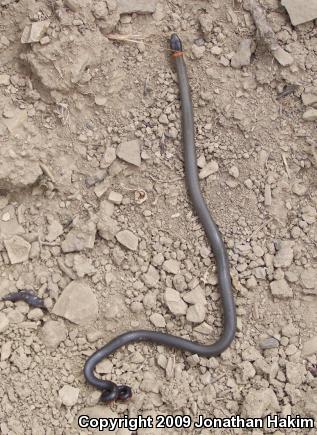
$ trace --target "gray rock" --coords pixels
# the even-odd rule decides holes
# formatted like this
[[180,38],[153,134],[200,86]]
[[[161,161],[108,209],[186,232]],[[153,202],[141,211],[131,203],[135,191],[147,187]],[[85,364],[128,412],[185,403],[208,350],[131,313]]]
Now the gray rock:
[[123,142],[118,146],[117,151],[117,155],[120,159],[125,161],[138,167],[141,166],[141,160],[140,143],[138,139],[134,140]]
[[271,282],[270,285],[272,295],[278,298],[285,299],[290,298],[294,295],[292,290],[285,279],[281,279]]
[[209,13],[205,13],[207,14],[201,14],[198,19],[203,36],[205,41],[209,42],[212,38],[213,22],[213,15]]
[[208,162],[199,173],[199,177],[200,179],[204,179],[217,172],[218,172],[219,168],[219,167],[217,162],[212,160],[213,161]]
[[97,300],[93,292],[87,284],[80,280],[78,280],[70,283],[63,291],[61,295],[58,299],[52,311],[52,313],[58,316],[63,317],[72,322],[79,325],[84,325],[95,320],[98,315],[98,307]]
[[202,323],[194,328],[194,331],[201,334],[205,335],[209,335],[208,336],[212,334],[214,330],[214,328],[205,322]]
[[317,335],[316,335],[304,343],[302,351],[302,356],[305,357],[312,355],[316,353],[317,355]]
[[317,18],[317,2],[314,0],[306,0],[304,5],[302,0],[282,0],[282,5],[286,8],[291,20],[292,24],[295,26],[306,22],[311,21]]
[[306,416],[310,416],[316,420],[317,418],[317,388],[315,385],[315,387],[305,393],[304,401],[303,405],[303,409],[301,413],[301,414]]
[[116,149],[113,147],[107,147],[102,160],[100,164],[101,169],[109,167],[115,160],[116,158]]
[[105,359],[98,364],[97,364],[96,368],[96,372],[102,374],[111,374],[113,367],[113,366],[112,362],[106,359]]
[[10,84],[10,75],[6,74],[0,74],[0,86],[9,86]]
[[252,40],[250,39],[242,39],[240,43],[239,47],[237,51],[234,55],[231,60],[231,64],[233,68],[237,68],[235,69],[241,68],[244,66],[248,66],[250,63],[252,51],[251,50]]
[[316,105],[317,103],[317,88],[316,88],[312,91],[314,92],[304,91],[306,92],[302,94],[302,99],[303,103],[305,106],[309,106]]
[[109,201],[106,199],[100,202],[100,209],[99,214],[102,220],[103,215],[104,216],[112,216],[112,215],[114,211],[114,204]]
[[183,295],[183,297],[184,301],[190,304],[195,304],[200,303],[198,304],[206,305],[207,303],[205,295],[205,291],[199,286],[198,286],[186,294]]
[[98,198],[100,198],[106,193],[109,188],[111,184],[109,179],[106,179],[104,180],[98,184],[96,186],[94,190],[95,193]]
[[180,269],[180,262],[174,259],[168,259],[170,260],[166,260],[163,264],[163,270],[169,273],[176,275],[179,273]]
[[44,325],[41,332],[41,338],[46,347],[51,348],[53,349],[58,347],[60,343],[66,339],[67,334],[67,330],[64,324],[60,322],[52,320],[48,320]]
[[194,323],[201,323],[205,320],[206,312],[206,308],[204,304],[197,303],[197,304],[190,306],[187,311],[186,317],[187,321]]
[[72,407],[73,406],[77,403],[79,395],[80,390],[71,386],[66,384],[59,391],[59,397],[62,403],[63,404],[68,407]]
[[121,231],[116,234],[116,238],[120,244],[130,250],[135,251],[138,249],[138,237],[135,235],[129,230],[124,230],[122,231]]
[[54,220],[52,220],[49,225],[48,228],[48,233],[46,237],[46,239],[48,242],[52,242],[56,240],[59,236],[63,234],[63,226],[58,221]]
[[175,290],[171,288],[166,288],[164,296],[165,302],[170,311],[176,316],[183,315],[185,315],[187,311],[187,306],[186,304],[182,299],[179,293]]
[[4,241],[4,244],[7,251],[8,256],[10,260],[11,264],[15,264],[24,262],[28,260],[31,247],[30,242],[29,244],[26,240],[19,236],[13,236],[12,238]]
[[25,232],[23,227],[18,223],[14,208],[12,205],[8,205],[1,210],[0,217],[0,240],[4,240],[12,237],[16,235],[21,235]]
[[156,9],[158,2],[158,0],[117,0],[118,9],[120,14],[130,14],[134,13],[141,14],[148,14],[153,13],[157,10]]
[[267,349],[278,348],[279,346],[279,342],[276,338],[272,337],[267,337],[269,338],[266,338],[259,343],[259,345],[263,350]]
[[261,358],[262,357],[260,352],[254,347],[252,346],[248,346],[247,348],[242,351],[242,359],[245,361],[256,361],[256,360]]
[[245,382],[250,379],[251,379],[256,375],[256,371],[251,362],[247,361],[243,361],[239,368],[240,368],[241,372],[241,376],[243,381]]
[[181,292],[187,289],[187,284],[183,275],[179,274],[178,274],[173,277],[173,284],[176,290]]
[[73,268],[79,278],[83,278],[85,275],[90,276],[96,273],[96,270],[92,264],[92,260],[81,255],[77,254],[75,256],[74,254],[73,264]]
[[39,42],[47,30],[50,24],[50,20],[45,20],[43,21],[38,21],[26,26],[23,31],[21,38],[21,42],[24,44],[26,43],[30,43]]
[[69,9],[74,12],[77,12],[80,8],[80,1],[78,0],[64,0],[64,5]]
[[269,414],[276,414],[280,409],[278,400],[276,395],[272,388],[269,388],[257,390],[255,389],[250,389],[244,401],[242,408],[242,416],[249,418],[261,418]]
[[118,232],[119,230],[119,226],[117,222],[109,216],[105,215],[103,215],[98,222],[97,225],[98,234],[104,239],[108,241],[113,240]]
[[166,323],[164,318],[161,314],[157,313],[153,313],[150,317],[150,321],[152,322],[154,326],[158,328],[162,328],[166,326]]
[[195,59],[199,59],[203,57],[206,50],[206,47],[204,45],[200,45],[194,44],[192,46],[192,52],[193,56]]
[[311,206],[308,205],[302,209],[302,216],[306,223],[311,224],[315,223],[317,217],[317,213],[315,208]]
[[282,328],[282,335],[289,338],[294,337],[298,335],[299,335],[299,329],[291,323],[290,323],[286,325]]
[[94,246],[96,231],[96,226],[94,222],[91,221],[77,226],[70,231],[61,245],[62,250],[64,253],[77,252],[87,249],[92,249]]
[[112,203],[117,205],[121,204],[123,198],[122,194],[119,193],[114,191],[112,191],[109,193],[108,200]]
[[306,371],[303,365],[301,364],[287,361],[286,364],[286,376],[290,384],[292,384],[296,386],[300,386],[304,381],[305,377],[305,373]]
[[288,267],[292,264],[293,260],[294,253],[293,252],[293,242],[287,241],[282,241],[280,245],[280,247],[277,253],[274,258],[274,266],[277,268],[284,268]]
[[29,320],[37,321],[42,319],[44,316],[44,312],[39,308],[33,308],[35,309],[31,309],[28,314],[27,317]]
[[3,343],[1,349],[1,361],[5,361],[10,357],[12,350],[12,341],[7,341]]
[[300,280],[303,287],[304,288],[304,292],[310,294],[316,294],[317,292],[317,267],[316,269],[312,268],[308,268],[303,270],[300,276]]
[[290,53],[289,53],[281,47],[279,46],[274,50],[272,50],[272,54],[277,61],[283,66],[288,66],[293,64],[294,60]]
[[303,120],[308,121],[313,121],[317,120],[317,109],[311,108],[304,112],[303,116]]
[[0,312],[0,333],[4,332],[9,326],[9,321],[7,317],[4,313]]
[[150,265],[147,272],[144,275],[143,273],[142,279],[145,285],[149,288],[157,287],[155,286],[158,284],[160,276],[158,270],[154,267],[151,265]]

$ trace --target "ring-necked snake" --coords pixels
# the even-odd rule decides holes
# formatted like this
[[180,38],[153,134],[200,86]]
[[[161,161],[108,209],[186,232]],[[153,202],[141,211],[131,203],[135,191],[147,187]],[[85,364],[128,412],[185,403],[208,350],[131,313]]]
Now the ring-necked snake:
[[132,395],[131,387],[124,385],[117,385],[110,381],[98,379],[94,374],[94,370],[97,364],[123,346],[136,342],[150,342],[175,348],[205,357],[217,356],[229,347],[235,336],[236,328],[236,318],[235,305],[232,292],[228,258],[225,247],[220,233],[210,214],[201,192],[198,175],[194,135],[194,122],[191,96],[186,67],[183,57],[182,44],[178,36],[173,34],[169,40],[176,66],[182,111],[182,127],[184,154],[185,176],[187,188],[193,207],[199,218],[213,251],[216,263],[219,287],[223,305],[224,326],[222,334],[218,341],[210,345],[205,345],[168,334],[146,330],[130,331],[116,337],[89,357],[85,364],[84,375],[87,381],[102,391],[101,400],[107,402],[114,400],[128,400]]

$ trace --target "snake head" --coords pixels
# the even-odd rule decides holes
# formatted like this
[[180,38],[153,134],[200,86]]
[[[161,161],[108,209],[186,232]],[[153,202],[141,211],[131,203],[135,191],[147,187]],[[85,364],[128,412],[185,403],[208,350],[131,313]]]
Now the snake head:
[[171,50],[175,51],[176,52],[181,52],[182,50],[182,43],[180,39],[177,34],[175,34],[175,33],[171,35],[170,42],[170,46]]
[[117,385],[118,391],[118,395],[117,400],[120,401],[125,401],[129,400],[132,396],[132,391],[130,387],[126,385],[119,385],[118,387]]
[[102,402],[107,403],[115,401],[125,401],[129,400],[132,396],[132,391],[130,387],[126,385],[116,385],[114,386],[116,387],[103,390],[99,400]]

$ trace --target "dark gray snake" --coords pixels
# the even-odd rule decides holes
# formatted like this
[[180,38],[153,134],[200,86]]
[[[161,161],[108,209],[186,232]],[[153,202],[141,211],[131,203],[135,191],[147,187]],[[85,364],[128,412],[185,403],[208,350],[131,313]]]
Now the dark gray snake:
[[20,290],[22,291],[11,293],[6,295],[1,299],[4,301],[10,301],[12,302],[23,301],[30,305],[31,306],[46,309],[45,305],[44,300],[33,293],[25,290]]
[[213,251],[217,267],[218,280],[223,306],[224,325],[223,332],[219,340],[210,345],[205,345],[168,334],[154,331],[142,330],[130,331],[116,337],[89,357],[84,366],[84,376],[89,383],[102,391],[101,400],[107,402],[115,400],[128,400],[132,395],[131,387],[124,385],[118,385],[110,381],[98,379],[94,374],[94,370],[97,364],[123,346],[136,342],[150,342],[175,348],[205,357],[217,356],[229,347],[235,336],[236,328],[236,316],[235,305],[232,292],[228,258],[225,247],[220,233],[210,214],[201,192],[198,175],[194,135],[194,122],[191,96],[185,63],[183,58],[182,45],[178,35],[172,34],[170,43],[176,65],[182,110],[182,126],[186,183],[193,207],[199,218]]

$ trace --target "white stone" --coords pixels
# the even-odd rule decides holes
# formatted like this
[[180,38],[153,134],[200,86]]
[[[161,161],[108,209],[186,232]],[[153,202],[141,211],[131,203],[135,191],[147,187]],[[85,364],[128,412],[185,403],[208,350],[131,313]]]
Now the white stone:
[[153,313],[150,317],[150,321],[152,322],[154,326],[158,328],[162,328],[166,326],[166,323],[164,318],[161,314],[157,313]]
[[106,240],[109,241],[114,239],[119,230],[119,226],[117,222],[109,216],[105,215],[103,215],[97,224],[97,229],[100,236],[101,237]]
[[122,245],[128,249],[134,251],[136,251],[138,247],[138,237],[128,230],[122,230],[116,234],[116,238],[119,242]]
[[294,60],[290,53],[289,53],[286,51],[281,47],[277,47],[276,50],[272,51],[272,53],[276,60],[283,66],[288,66],[292,64],[293,64]]
[[96,226],[94,222],[91,221],[77,226],[70,231],[66,236],[64,240],[61,245],[62,250],[64,253],[77,252],[87,249],[92,249],[94,246],[96,231]]
[[179,273],[180,269],[180,262],[174,259],[170,259],[163,262],[163,270],[167,272],[175,275]]
[[196,323],[201,323],[204,321],[206,314],[206,309],[205,305],[198,303],[190,306],[187,311],[186,318],[189,322]]
[[9,86],[10,84],[10,76],[7,74],[0,74],[0,86]]
[[141,166],[141,159],[140,144],[139,140],[135,139],[137,140],[133,140],[120,143],[117,149],[117,155],[120,159],[125,161],[138,167]]
[[306,371],[303,365],[298,363],[286,361],[286,376],[289,382],[294,385],[297,386],[301,386],[304,381],[305,377],[305,373]]
[[212,160],[207,163],[200,172],[199,174],[199,178],[202,179],[204,179],[208,177],[213,174],[214,174],[218,171],[219,167],[217,162]]
[[241,41],[237,51],[234,55],[231,60],[231,63],[232,67],[238,69],[244,67],[242,66],[247,66],[250,64],[251,56],[252,52],[251,51],[252,40],[250,39],[243,39]]
[[154,267],[151,265],[150,265],[147,272],[144,275],[143,273],[142,279],[145,284],[148,288],[151,288],[156,287],[157,283],[158,284],[160,276],[158,270]]
[[46,239],[48,242],[52,242],[56,240],[62,233],[63,235],[63,226],[60,224],[61,223],[55,220],[54,220],[49,224],[48,229],[48,233],[46,237]]
[[32,23],[32,24],[25,27],[22,34],[21,38],[21,42],[24,43],[28,43],[39,42],[47,30],[50,24],[50,20],[43,20],[45,21],[40,21]]
[[313,121],[317,120],[317,109],[311,108],[312,109],[308,109],[303,115],[303,119],[306,121]]
[[164,296],[165,302],[170,311],[176,316],[183,315],[185,315],[187,311],[187,307],[186,303],[182,300],[180,294],[175,290],[171,288],[166,288]]
[[244,400],[242,408],[242,415],[247,418],[261,418],[269,414],[276,414],[280,409],[278,400],[274,391],[270,388],[257,390],[255,389],[250,389],[247,394]]
[[282,5],[286,8],[291,20],[292,24],[295,26],[306,22],[311,21],[317,18],[317,4],[316,0],[305,0],[303,4],[303,0],[282,0]]
[[85,326],[87,324],[96,320],[98,313],[98,306],[96,297],[90,287],[85,282],[78,280],[70,283],[63,291],[61,295],[58,299],[52,311],[52,313],[58,316],[63,317],[76,324]]
[[3,343],[1,349],[1,361],[5,361],[10,357],[11,353],[12,345],[12,341],[7,341]]
[[205,295],[205,291],[199,286],[198,286],[189,292],[184,294],[183,297],[184,301],[190,304],[195,304],[200,303],[198,304],[206,305],[207,303]]
[[135,13],[140,14],[144,14],[155,13],[158,1],[159,0],[117,0],[118,9],[121,15],[122,14],[130,14]]
[[7,317],[4,313],[0,312],[0,333],[4,332],[9,326],[9,321]]
[[274,266],[277,268],[284,268],[288,267],[292,264],[293,260],[293,242],[287,241],[282,241],[280,245],[280,248],[274,258]]
[[102,160],[100,164],[101,169],[109,167],[115,160],[116,158],[116,149],[113,147],[107,147]]
[[121,204],[123,198],[122,194],[114,191],[112,191],[109,193],[108,200],[111,202],[118,205]]
[[316,353],[317,355],[317,335],[316,335],[304,343],[302,351],[302,356],[305,357],[312,355]]
[[270,283],[270,285],[271,291],[273,296],[283,299],[290,298],[294,295],[292,290],[285,279],[279,279],[281,280],[276,280]]
[[107,97],[105,97],[101,95],[96,95],[95,98],[95,104],[98,106],[105,106],[107,102]]
[[62,403],[63,404],[68,407],[72,407],[73,406],[77,403],[79,395],[80,390],[71,386],[66,384],[59,391],[59,397]]
[[41,332],[41,338],[46,347],[51,348],[57,348],[61,342],[65,340],[67,335],[67,330],[65,326],[62,322],[52,320],[48,320],[44,325]]
[[13,236],[13,237],[9,239],[4,241],[4,244],[7,251],[8,256],[10,260],[11,264],[15,264],[24,262],[28,260],[31,247],[30,242],[29,244],[26,240],[19,236]]
[[[314,92],[308,92],[308,91],[302,94],[302,99],[303,103],[305,106],[309,106],[317,104],[317,88],[312,91]],[[1,85],[1,81],[0,79],[0,83]]]

